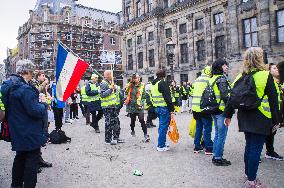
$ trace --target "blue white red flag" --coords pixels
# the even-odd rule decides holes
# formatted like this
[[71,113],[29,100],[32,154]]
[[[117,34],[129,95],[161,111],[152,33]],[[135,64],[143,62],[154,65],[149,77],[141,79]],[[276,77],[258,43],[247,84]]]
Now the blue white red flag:
[[61,43],[59,43],[58,48],[57,60],[56,65],[56,96],[58,100],[63,101],[65,102],[71,95],[74,91],[81,79],[83,75],[87,69],[89,65],[88,63],[75,56],[72,52],[68,52],[67,49],[65,49]]

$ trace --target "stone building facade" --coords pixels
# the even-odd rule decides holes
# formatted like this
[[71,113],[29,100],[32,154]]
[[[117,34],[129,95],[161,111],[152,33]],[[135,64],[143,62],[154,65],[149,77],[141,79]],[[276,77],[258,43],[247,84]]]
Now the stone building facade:
[[130,76],[136,72],[140,73],[144,82],[150,81],[154,78],[156,69],[163,67],[167,69],[170,75],[170,67],[167,62],[166,53],[166,45],[170,40],[176,44],[175,50],[174,67],[174,79],[179,83],[183,81],[192,81],[196,78],[196,74],[207,64],[210,64],[218,58],[225,58],[230,64],[230,77],[234,76],[240,69],[242,62],[242,55],[247,48],[253,46],[258,46],[263,48],[267,52],[268,62],[272,62],[277,63],[284,60],[284,0],[178,0],[123,0],[123,23],[122,27],[124,32],[122,40],[123,67],[125,71],[124,78],[124,83],[126,83]]
[[121,17],[119,13],[113,13],[84,6],[76,3],[76,0],[38,0],[34,9],[35,10],[30,10],[30,18],[24,25],[19,28],[18,36],[19,50],[19,59],[30,59],[35,63],[38,70],[45,70],[48,75],[54,78],[55,72],[55,67],[58,43],[59,40],[68,47],[81,58],[89,63],[90,67],[85,76],[89,78],[93,70],[91,69],[95,69],[102,73],[103,70],[110,69],[110,65],[101,64],[101,58],[102,51],[111,51],[116,55],[117,63],[114,67],[116,77],[122,81],[122,71],[120,39],[122,35],[120,28]]

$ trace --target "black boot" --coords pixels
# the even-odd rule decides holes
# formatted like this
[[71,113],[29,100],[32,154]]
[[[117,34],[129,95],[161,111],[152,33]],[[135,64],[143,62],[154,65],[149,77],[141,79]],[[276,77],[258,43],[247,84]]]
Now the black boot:
[[47,162],[43,160],[42,156],[40,156],[39,159],[39,167],[46,168],[52,167],[52,163]]
[[152,123],[154,122],[151,122],[151,126],[152,128],[157,126]]

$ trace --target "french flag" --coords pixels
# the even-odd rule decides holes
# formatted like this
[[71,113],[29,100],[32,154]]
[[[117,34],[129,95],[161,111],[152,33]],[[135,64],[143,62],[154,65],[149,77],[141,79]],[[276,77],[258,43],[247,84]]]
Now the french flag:
[[58,46],[58,50],[56,66],[56,96],[58,100],[63,101],[65,102],[71,95],[74,91],[81,79],[83,75],[87,69],[89,65],[84,61],[77,57],[59,42]]

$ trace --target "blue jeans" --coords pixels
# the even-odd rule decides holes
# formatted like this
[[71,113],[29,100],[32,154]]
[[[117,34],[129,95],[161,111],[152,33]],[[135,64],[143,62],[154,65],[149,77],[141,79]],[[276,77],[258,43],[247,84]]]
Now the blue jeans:
[[250,133],[245,132],[245,137],[246,143],[244,156],[245,168],[245,173],[248,177],[249,182],[250,181],[252,181],[256,180],[257,173],[259,164],[260,157],[266,137],[265,135]]
[[200,144],[202,136],[202,132],[204,136],[204,139],[205,149],[208,150],[212,151],[213,145],[213,143],[211,139],[212,125],[212,119],[209,115],[208,117],[202,117],[198,120],[196,120],[196,131],[194,140],[195,148],[200,149],[201,149],[201,145]]
[[156,113],[159,119],[159,123],[158,134],[159,132],[158,141],[158,147],[160,148],[164,148],[166,145],[166,140],[167,132],[170,122],[170,112],[168,108],[166,107],[157,107],[155,110]]
[[228,127],[224,125],[224,121],[225,117],[221,114],[222,115],[212,115],[213,121],[214,121],[215,131],[215,135],[213,147],[213,155],[215,159],[222,159],[223,155],[224,147],[227,134],[228,130]]

